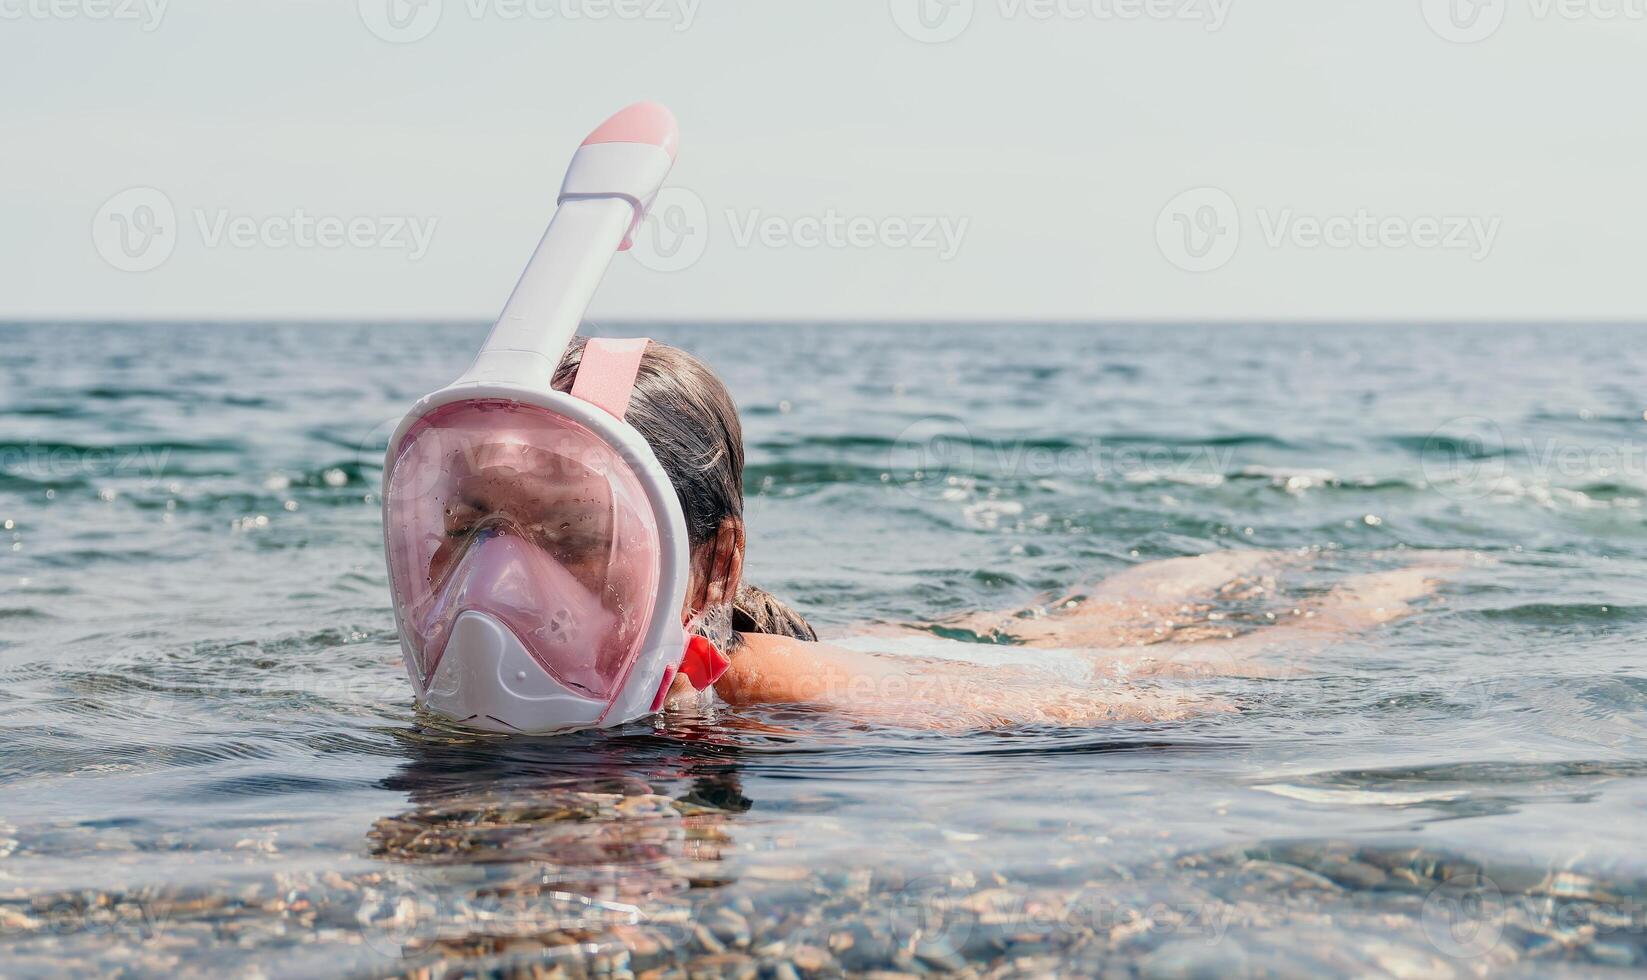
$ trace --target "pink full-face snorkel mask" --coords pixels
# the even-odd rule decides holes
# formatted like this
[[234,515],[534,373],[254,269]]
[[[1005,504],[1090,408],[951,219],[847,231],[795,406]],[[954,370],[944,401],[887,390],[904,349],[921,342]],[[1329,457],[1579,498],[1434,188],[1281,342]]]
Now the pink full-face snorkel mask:
[[643,438],[623,420],[647,340],[589,340],[570,395],[552,390],[551,379],[612,256],[628,244],[672,165],[678,133],[672,116],[660,106],[640,103],[613,116],[583,143],[569,168],[555,217],[473,366],[459,380],[419,401],[390,441],[385,470],[384,522],[390,580],[405,663],[421,705],[451,721],[486,731],[540,733],[623,724],[659,710],[677,672],[705,688],[725,669],[726,659],[699,637],[689,641],[682,617],[689,567],[688,540],[676,491]]

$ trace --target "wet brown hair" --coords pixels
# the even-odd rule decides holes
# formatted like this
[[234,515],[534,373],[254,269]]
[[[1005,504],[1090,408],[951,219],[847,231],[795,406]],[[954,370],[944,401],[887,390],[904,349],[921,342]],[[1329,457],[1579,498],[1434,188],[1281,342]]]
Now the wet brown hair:
[[[742,519],[744,451],[740,420],[734,403],[723,383],[704,363],[682,350],[653,340],[642,356],[631,401],[624,417],[646,440],[677,492],[685,519],[689,542],[694,552],[711,541],[726,518]],[[732,628],[739,633],[769,633],[816,641],[817,633],[796,611],[764,590],[740,583],[734,602]],[[565,354],[551,384],[556,390],[570,391],[582,359],[585,339],[576,337]]]

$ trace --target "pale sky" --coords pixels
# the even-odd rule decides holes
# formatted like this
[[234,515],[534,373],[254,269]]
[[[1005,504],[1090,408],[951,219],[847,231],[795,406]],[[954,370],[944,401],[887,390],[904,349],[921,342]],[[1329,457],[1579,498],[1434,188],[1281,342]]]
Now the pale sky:
[[[0,214],[0,317],[486,319],[497,312],[547,220],[570,152],[606,115],[639,98],[665,102],[681,120],[681,147],[665,255],[619,256],[592,313],[614,319],[1634,318],[1647,314],[1647,132],[1641,124],[1641,66],[1647,63],[1647,0],[418,0],[59,0],[0,0]],[[303,233],[298,214],[332,223],[329,245]]]

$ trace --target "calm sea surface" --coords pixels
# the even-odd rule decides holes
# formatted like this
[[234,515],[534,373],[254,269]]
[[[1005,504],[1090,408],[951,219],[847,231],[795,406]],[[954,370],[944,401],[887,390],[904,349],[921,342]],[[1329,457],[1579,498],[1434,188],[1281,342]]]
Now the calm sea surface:
[[1647,966],[1647,333],[1617,327],[901,327],[653,325],[647,332],[700,354],[728,380],[746,423],[751,580],[789,599],[827,632],[1028,605],[1141,561],[1233,548],[1313,549],[1291,588],[1304,597],[1345,575],[1389,567],[1398,548],[1482,552],[1413,617],[1294,663],[1296,677],[1196,682],[1241,710],[1178,724],[939,735],[871,728],[809,710],[729,711],[557,739],[480,739],[421,724],[399,661],[380,550],[380,452],[401,411],[465,367],[485,330],[480,325],[12,325],[0,339],[0,974],[259,975],[669,975],[796,977],[884,971],[989,975],[1550,975]]

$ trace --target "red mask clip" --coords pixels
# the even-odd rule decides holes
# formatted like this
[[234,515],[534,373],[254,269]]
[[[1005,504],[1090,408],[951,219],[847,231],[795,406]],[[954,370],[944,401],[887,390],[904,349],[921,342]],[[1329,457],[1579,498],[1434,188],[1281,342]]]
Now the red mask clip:
[[688,642],[679,673],[688,679],[694,688],[701,691],[715,683],[728,670],[730,659],[703,636],[692,636]]

